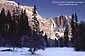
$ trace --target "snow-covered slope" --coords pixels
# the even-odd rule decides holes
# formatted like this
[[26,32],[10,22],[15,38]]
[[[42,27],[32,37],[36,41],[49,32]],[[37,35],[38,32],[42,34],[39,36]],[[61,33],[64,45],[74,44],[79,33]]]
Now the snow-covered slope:
[[[36,51],[36,55],[33,55],[29,52],[28,51],[29,48],[15,48],[17,49],[13,52],[7,51],[3,51],[5,52],[0,51],[0,56],[85,56],[85,52],[79,52],[81,51],[77,52],[73,50],[75,49],[71,48],[67,48],[63,47],[65,48],[47,48],[43,51],[44,50],[40,50]],[[0,47],[0,50],[5,49],[6,49],[8,48]]]

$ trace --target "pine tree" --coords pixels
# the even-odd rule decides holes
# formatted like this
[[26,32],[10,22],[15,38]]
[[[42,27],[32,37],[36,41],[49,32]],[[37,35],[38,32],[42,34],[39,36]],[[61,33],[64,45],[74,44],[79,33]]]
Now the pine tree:
[[5,45],[9,45],[10,44],[10,40],[11,40],[9,36],[10,23],[11,15],[12,14],[8,11],[6,16],[5,14],[5,9],[3,8],[0,15],[1,21],[0,19],[1,23],[1,27],[0,25],[1,31],[1,33],[5,41]]
[[32,27],[33,25],[32,30],[32,35],[30,40],[31,42],[30,48],[29,52],[30,50],[33,55],[37,49],[44,49],[43,45],[44,47],[42,34],[44,32],[40,32],[39,24],[39,20],[38,22],[36,15],[37,17],[36,6],[34,5],[33,13],[32,17],[33,16],[32,20],[33,24]]
[[4,36],[4,27],[3,26],[5,22],[4,21],[6,15],[5,14],[5,9],[3,7],[0,14],[0,35],[3,40],[2,45],[3,46],[5,46],[5,39],[3,38]]
[[12,17],[11,16],[11,12],[9,10],[7,13],[7,17],[6,15],[7,19],[8,29],[8,34],[10,34],[10,28]]
[[15,29],[16,31],[15,26],[16,24],[14,19],[16,18],[12,16],[14,16],[15,15],[11,16],[11,13],[8,9],[7,16],[7,24],[9,25],[8,30],[7,34],[8,32],[7,36],[8,44],[10,44],[13,48],[15,45],[16,37],[14,37],[15,35]]
[[80,40],[79,33],[79,28],[77,15],[75,12],[75,39],[74,37],[75,45],[74,43],[75,50],[79,50],[79,46],[80,44],[79,41],[80,43],[79,38]]
[[20,24],[21,28],[20,26],[21,30],[19,31],[22,31],[22,34],[28,34],[28,31],[30,28],[27,15],[26,14],[26,10],[24,10],[24,13],[22,9],[20,21]]
[[58,41],[55,37],[55,47],[58,47]]
[[1,19],[0,18],[1,26],[1,33],[3,36],[5,32],[5,28],[4,25],[6,21],[5,9],[3,8],[1,11],[1,15],[0,13]]
[[19,32],[20,36],[26,35],[27,36],[29,37],[27,38],[31,37],[31,36],[32,32],[31,34],[32,30],[31,27],[29,25],[28,16],[27,18],[26,10],[23,11],[23,9],[20,16],[19,25]]
[[16,37],[16,41],[15,44],[16,42],[16,47],[21,47],[21,37],[19,29],[20,30],[19,18],[20,20],[20,14],[16,14],[15,19],[15,24],[16,22],[15,28],[16,32],[15,30]]
[[44,37],[43,37],[46,44],[46,47],[49,47],[49,44],[48,39],[46,34],[45,33]]
[[77,44],[79,44],[76,49],[77,51],[81,50],[79,51],[85,51],[85,22],[83,21],[82,20],[79,24],[79,35],[80,39],[79,37],[79,43]]
[[68,47],[69,45],[69,40],[68,33],[69,29],[68,31],[68,26],[66,26],[66,28],[64,32],[64,46]]
[[1,34],[5,41],[4,43],[4,47],[7,43],[7,40],[6,42],[7,38],[8,31],[8,27],[7,20],[8,22],[7,17],[5,13],[5,9],[3,8],[1,11],[1,15],[0,13],[1,19],[1,27],[0,31],[1,29]]
[[72,36],[74,36],[74,15],[72,13],[71,25],[72,32]]
[[74,46],[74,42],[75,34],[75,24],[74,19],[75,17],[73,13],[72,15],[71,24],[70,22],[71,26],[71,30],[72,36],[71,40],[72,46]]
[[72,31],[72,46],[75,47],[77,46],[78,40],[79,39],[78,36],[79,35],[78,30],[78,22],[77,24],[78,21],[76,13],[74,14],[76,15],[72,15],[71,25]]
[[17,25],[16,21],[17,17],[15,11],[17,10],[13,10],[13,15],[11,17],[10,24],[10,28],[9,35],[10,33],[12,40],[11,38],[13,49],[14,52],[15,48],[16,46],[17,48],[17,32],[16,34],[17,30],[16,31],[17,27],[16,25]]
[[18,22],[19,26],[18,25],[19,29],[18,30],[20,35],[22,35],[24,31],[23,32],[24,28],[24,25],[23,20],[25,19],[24,16],[23,9],[21,12],[20,18],[18,18]]
[[34,23],[33,28],[34,31],[39,31],[39,23],[36,17],[37,15],[36,10],[36,6],[34,5],[33,17],[34,18],[32,18]]
[[9,33],[10,31],[10,26],[11,14],[9,10],[8,10],[5,21],[5,33],[4,33],[6,37],[5,38],[6,44],[9,46],[11,43],[11,38]]
[[75,15],[75,22],[78,23],[78,20],[76,12]]

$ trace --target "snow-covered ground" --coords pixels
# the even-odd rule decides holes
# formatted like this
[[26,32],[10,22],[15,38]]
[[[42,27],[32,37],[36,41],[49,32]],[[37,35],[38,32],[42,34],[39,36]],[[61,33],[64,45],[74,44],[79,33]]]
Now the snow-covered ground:
[[[63,47],[65,48],[47,48],[43,51],[44,50],[40,50],[36,51],[36,55],[31,55],[30,51],[29,53],[28,50],[30,48],[16,48],[16,50],[12,52],[10,51],[3,51],[5,52],[0,51],[0,56],[85,56],[85,52],[81,52],[79,51],[77,52],[73,50],[75,49],[71,48],[69,48]],[[7,48],[6,48],[0,47],[0,50],[9,49]]]

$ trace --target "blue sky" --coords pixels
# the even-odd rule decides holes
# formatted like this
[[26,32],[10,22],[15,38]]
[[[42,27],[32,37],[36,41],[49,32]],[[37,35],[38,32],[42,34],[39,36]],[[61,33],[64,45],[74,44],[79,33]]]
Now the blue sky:
[[79,21],[80,20],[84,20],[85,22],[85,3],[83,3],[76,5],[58,5],[57,3],[53,3],[53,1],[58,2],[66,1],[64,2],[69,1],[78,2],[79,1],[84,2],[84,0],[16,0],[14,1],[21,3],[19,4],[34,6],[32,5],[36,4],[37,8],[38,11],[41,16],[46,18],[49,17],[54,17],[62,15],[71,15],[71,14],[76,12],[78,16]]

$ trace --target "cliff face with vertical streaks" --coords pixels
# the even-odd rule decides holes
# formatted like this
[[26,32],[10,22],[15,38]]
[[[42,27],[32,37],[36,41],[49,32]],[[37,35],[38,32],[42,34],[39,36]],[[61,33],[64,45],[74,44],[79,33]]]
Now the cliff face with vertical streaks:
[[[66,24],[69,26],[69,32],[69,36],[71,36],[71,32],[70,31],[71,31],[70,26],[70,22],[71,16],[58,16],[54,18],[50,18],[46,19],[40,16],[38,12],[37,13],[37,18],[40,24],[40,29],[42,32],[43,30],[45,34],[46,33],[48,36],[48,38],[53,39],[55,39],[57,36],[58,34],[61,38],[62,37],[64,36],[64,32]],[[13,1],[7,1],[3,0],[5,1],[1,0],[3,1],[0,0],[0,10],[1,12],[2,8],[4,8],[7,15],[7,13],[8,9],[11,13],[12,16],[13,14],[14,9],[16,13],[16,14],[20,12],[22,9],[27,11],[26,12],[26,13],[28,17],[28,20],[30,24],[31,27],[32,25],[31,26],[32,22],[31,19],[32,21],[33,7],[34,6],[26,6],[20,5],[17,3]],[[18,12],[16,11],[18,8]],[[56,34],[57,34],[57,35],[56,36]],[[57,39],[58,39],[58,38],[57,37]]]

